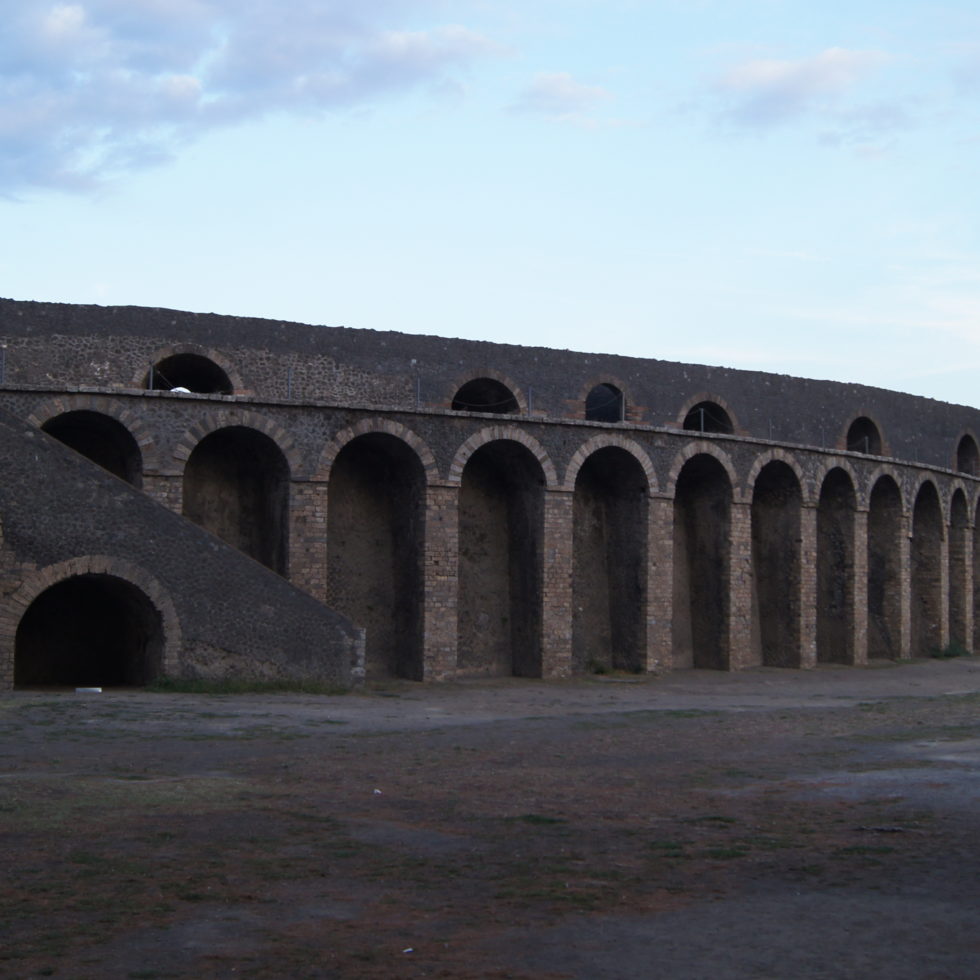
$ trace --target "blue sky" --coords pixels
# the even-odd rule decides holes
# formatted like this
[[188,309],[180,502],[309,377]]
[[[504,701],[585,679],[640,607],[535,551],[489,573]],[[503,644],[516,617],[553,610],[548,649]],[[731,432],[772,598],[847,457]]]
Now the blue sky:
[[664,358],[866,383],[980,407],[980,6],[967,0],[824,0],[360,0],[6,0],[0,52],[0,296],[67,302],[148,305]]

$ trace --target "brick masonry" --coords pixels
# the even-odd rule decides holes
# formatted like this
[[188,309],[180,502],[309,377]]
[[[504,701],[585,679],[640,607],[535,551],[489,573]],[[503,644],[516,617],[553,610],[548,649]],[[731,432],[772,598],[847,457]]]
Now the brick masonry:
[[[757,479],[767,464],[783,463],[792,474],[799,541],[781,577],[788,606],[797,612],[786,661],[807,668],[821,660],[817,634],[820,491],[830,471],[844,472],[854,494],[852,556],[839,570],[846,579],[849,663],[867,662],[869,593],[876,588],[868,548],[870,494],[879,480],[893,480],[901,499],[901,526],[894,551],[898,610],[889,626],[892,657],[927,654],[912,625],[923,608],[930,613],[931,646],[956,642],[973,650],[979,623],[978,473],[958,472],[960,441],[980,433],[978,411],[878,389],[693,365],[159,310],[65,306],[0,300],[0,331],[7,346],[0,407],[8,416],[5,444],[9,476],[0,514],[4,529],[0,686],[12,685],[16,629],[24,610],[45,587],[108,562],[103,573],[127,580],[160,606],[167,629],[166,671],[243,670],[271,673],[312,669],[302,644],[327,594],[331,464],[346,445],[375,433],[400,441],[418,460],[425,482],[418,583],[422,677],[434,681],[457,673],[459,496],[469,460],[484,446],[510,443],[529,452],[540,468],[541,519],[540,536],[540,673],[559,678],[572,670],[574,586],[573,507],[578,472],[593,453],[612,448],[630,455],[643,473],[647,530],[632,544],[644,553],[639,663],[654,672],[675,667],[673,641],[675,485],[685,466],[706,457],[716,460],[728,479],[727,556],[723,662],[732,670],[759,664],[759,566],[753,552],[752,504]],[[184,467],[206,436],[235,426],[264,434],[280,451],[288,472],[288,584],[182,519]],[[72,412],[108,417],[126,429],[140,450],[141,491],[121,484],[35,430]],[[206,357],[226,372],[233,395],[145,390],[150,365],[182,352]],[[512,390],[519,410],[507,417],[450,410],[455,389],[481,376],[499,381]],[[324,609],[338,640],[324,641],[336,663],[320,672],[343,680],[364,649],[357,626]],[[171,584],[178,540],[188,556],[214,552],[214,586],[203,584],[194,600]],[[231,625],[271,605],[257,598],[270,588],[277,592],[276,629],[294,634],[284,659],[257,648],[274,630]],[[618,423],[585,422],[584,397],[597,384],[612,385],[625,395],[625,419]],[[679,428],[689,408],[703,401],[715,402],[733,420],[734,434],[695,433]],[[934,492],[941,512],[938,542],[913,541],[915,501]],[[881,435],[883,457],[846,451],[846,429],[857,418],[870,418]],[[45,521],[24,472],[48,487]],[[71,495],[74,484],[85,485],[85,506]],[[215,603],[232,611],[214,621]]]

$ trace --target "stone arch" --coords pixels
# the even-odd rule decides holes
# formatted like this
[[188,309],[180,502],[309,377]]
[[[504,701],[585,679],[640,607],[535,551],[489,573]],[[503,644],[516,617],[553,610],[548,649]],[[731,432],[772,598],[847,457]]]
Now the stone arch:
[[707,391],[701,391],[690,397],[683,403],[675,420],[675,426],[683,430],[700,432],[698,428],[687,424],[689,417],[695,409],[702,405],[707,406],[716,406],[720,411],[718,415],[721,424],[727,424],[728,428],[705,428],[704,432],[711,434],[733,434],[744,435],[744,431],[738,422],[736,415],[727,400],[715,393]]
[[801,534],[802,488],[798,472],[783,456],[767,453],[768,460],[753,470],[751,512],[752,594],[752,643],[756,662],[766,666],[801,667],[800,605],[801,601]]
[[247,425],[229,424],[212,429],[198,441],[185,463],[182,480],[183,497],[182,513],[186,517],[281,575],[287,575],[289,514],[291,471],[289,461],[277,441],[261,430]]
[[462,458],[459,482],[458,577],[458,670],[464,674],[507,674],[541,676],[543,668],[544,538],[544,472],[540,459],[525,439],[503,438],[483,440]]
[[159,451],[152,434],[141,416],[122,403],[108,396],[83,394],[66,394],[45,401],[36,406],[27,418],[28,422],[40,428],[59,416],[74,412],[89,412],[106,416],[120,424],[132,438],[139,450],[142,459],[141,472],[146,473],[157,473],[160,468]]
[[930,477],[921,481],[913,502],[910,544],[911,616],[911,642],[913,656],[925,656],[942,645],[943,628],[942,589],[943,572],[941,559],[943,534],[942,506],[938,489]]
[[868,654],[869,658],[895,659],[901,656],[902,603],[901,599],[902,581],[901,560],[904,506],[898,475],[891,467],[881,467],[873,473],[868,492],[868,531],[867,548]]
[[683,449],[676,454],[672,463],[665,486],[665,491],[668,496],[675,496],[678,477],[686,463],[695,456],[702,455],[708,455],[715,459],[725,470],[732,490],[733,500],[738,499],[737,489],[740,482],[736,468],[729,455],[713,443],[695,440],[686,444]]
[[860,507],[870,508],[872,492],[882,477],[889,477],[898,493],[902,514],[907,510],[906,495],[902,488],[903,484],[902,474],[897,467],[890,464],[880,464],[872,471],[865,484],[864,493],[859,492]]
[[793,454],[783,449],[775,448],[767,450],[756,457],[747,477],[745,491],[747,499],[752,497],[754,491],[755,484],[761,471],[772,462],[780,462],[786,465],[793,473],[800,487],[801,503],[806,504],[813,504],[813,498],[808,481],[804,477],[802,466]]
[[968,565],[970,526],[967,496],[962,486],[956,486],[950,497],[948,543],[948,606],[949,642],[963,649],[972,649],[972,638],[968,614],[969,604],[973,599],[967,595],[968,580]]
[[[501,372],[489,368],[468,373],[464,376],[457,378],[452,388],[452,394],[448,401],[453,411],[473,412],[480,414],[528,415],[528,404],[526,398],[519,387],[511,378]],[[470,387],[484,381],[488,383],[484,386],[472,388],[475,395],[471,396],[474,403],[481,403],[484,396],[493,407],[457,408],[461,394]],[[509,405],[509,399],[513,399],[513,406]]]
[[423,680],[423,613],[424,591],[423,564],[425,530],[427,474],[416,448],[393,433],[371,427],[349,439],[329,460],[327,500],[327,604],[366,629],[365,666],[368,677],[399,676],[414,680]]
[[626,421],[626,407],[629,401],[626,392],[626,386],[618,379],[604,374],[585,382],[580,389],[575,403],[577,411],[576,418],[583,418],[588,422],[603,422],[610,424]]
[[731,508],[733,497],[732,468],[709,447],[688,457],[671,480],[673,487],[673,613],[672,630],[673,666],[726,669],[731,665],[730,628]]
[[952,468],[959,472],[975,477],[980,476],[980,451],[975,437],[971,431],[964,431],[960,436],[957,442]]
[[853,664],[855,660],[855,549],[854,538],[857,501],[853,477],[843,466],[829,467],[822,480],[817,510],[817,570],[816,631],[817,661]]
[[[61,635],[77,641],[77,631],[64,629],[66,604],[70,614],[82,622],[104,611],[91,608],[91,597],[109,589],[109,598],[117,598],[123,603],[143,597],[156,612],[159,635],[145,637],[148,657],[152,662],[144,664],[143,677],[134,679],[141,683],[174,672],[178,667],[182,646],[180,621],[172,598],[159,581],[142,567],[127,560],[101,555],[85,555],[56,563],[29,573],[16,591],[2,602],[0,617],[0,656],[10,664],[10,676],[16,677],[18,633],[23,645],[25,638],[21,628],[25,617],[39,598],[49,594],[61,614],[52,618],[50,610],[43,609],[39,612],[41,635],[35,630],[32,639],[35,644],[44,641],[43,622],[56,622]],[[87,586],[83,595],[51,596],[49,591],[73,582]],[[130,590],[113,589],[112,581],[125,583]],[[63,678],[60,683],[76,683],[68,678]],[[54,679],[45,683],[59,683]]]
[[869,412],[858,412],[851,416],[842,429],[838,441],[838,448],[850,452],[873,456],[887,456],[891,455],[885,439],[882,428]]
[[[202,359],[197,365],[207,371],[203,362],[209,362],[225,377],[220,383],[227,381],[227,390],[222,392],[212,391],[197,393],[221,393],[231,395],[252,394],[246,389],[239,372],[235,366],[221,351],[193,344],[179,344],[166,346],[155,351],[150,357],[146,366],[133,376],[133,387],[141,389],[164,390],[182,384],[179,377],[173,379],[174,383],[163,389],[158,388],[156,383],[151,384],[151,372],[160,371],[160,366],[168,363],[180,365],[179,359],[187,358],[186,365],[192,365],[191,359]],[[214,374],[210,377],[217,380],[220,375]],[[189,385],[183,385],[193,392],[194,388]]]
[[290,472],[294,477],[303,471],[303,458],[290,433],[271,419],[257,412],[232,410],[220,412],[209,413],[184,432],[178,441],[173,452],[173,458],[181,463],[185,464],[194,450],[205,437],[221,429],[236,427],[252,429],[265,435],[275,443],[287,461]]
[[408,445],[416,454],[424,471],[426,483],[430,484],[438,480],[438,470],[434,455],[426,442],[413,431],[400,423],[382,418],[369,419],[361,421],[336,433],[320,454],[313,477],[314,481],[325,482],[329,480],[332,467],[337,456],[348,443],[361,436],[376,433],[388,434]]
[[531,452],[541,466],[547,489],[559,489],[556,469],[547,452],[537,440],[516,426],[490,426],[482,429],[472,435],[458,448],[449,468],[447,482],[451,485],[459,485],[465,466],[474,453],[487,444],[497,441],[511,441],[519,443]]
[[598,450],[609,447],[615,447],[621,449],[630,455],[642,469],[648,486],[648,492],[656,492],[658,485],[653,465],[646,451],[635,440],[613,433],[606,433],[590,438],[575,451],[566,469],[563,489],[573,493],[580,468],[589,457]]
[[577,468],[572,500],[573,582],[572,625],[573,650],[572,665],[575,672],[615,669],[639,672],[645,668],[647,590],[646,585],[649,480],[636,455],[616,444],[608,444],[596,448]]

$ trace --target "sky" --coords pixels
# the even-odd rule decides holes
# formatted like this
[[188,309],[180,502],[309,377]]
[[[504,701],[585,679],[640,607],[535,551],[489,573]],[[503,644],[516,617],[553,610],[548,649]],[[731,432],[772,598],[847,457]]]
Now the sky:
[[61,302],[142,305],[667,359],[869,384],[980,407],[980,6],[972,0],[226,0],[4,0],[0,52],[0,296]]

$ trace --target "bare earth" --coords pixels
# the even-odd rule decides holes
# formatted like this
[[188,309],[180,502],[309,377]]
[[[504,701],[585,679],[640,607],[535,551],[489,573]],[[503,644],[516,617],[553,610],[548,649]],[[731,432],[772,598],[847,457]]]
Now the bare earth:
[[781,978],[970,978],[980,977],[980,660],[964,660],[797,672],[766,669],[731,675],[694,671],[645,680],[618,678],[553,682],[501,680],[432,687],[396,683],[345,696],[18,692],[0,698],[0,977],[131,978]]

